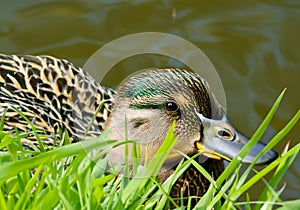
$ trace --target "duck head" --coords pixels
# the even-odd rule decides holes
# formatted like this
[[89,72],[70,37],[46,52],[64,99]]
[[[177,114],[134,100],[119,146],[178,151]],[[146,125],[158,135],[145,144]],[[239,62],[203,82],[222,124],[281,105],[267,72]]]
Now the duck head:
[[[220,159],[230,159],[235,157],[244,145],[248,142],[248,138],[239,133],[230,123],[223,109],[217,101],[206,82],[197,74],[183,70],[175,69],[151,69],[134,75],[130,77],[119,87],[112,112],[109,119],[105,125],[105,128],[111,128],[109,139],[116,139],[120,141],[124,140],[127,134],[128,139],[140,141],[142,155],[148,147],[148,157],[151,158],[159,148],[163,142],[173,122],[176,121],[174,133],[177,139],[172,151],[166,161],[166,163],[178,163],[182,156],[177,150],[189,155],[195,154],[200,151],[209,158]],[[243,162],[252,162],[265,145],[261,143],[257,143],[244,159]],[[124,145],[113,150],[113,158],[115,162],[124,161]],[[277,152],[270,151],[258,159],[257,163],[265,163],[272,160],[277,157]]]

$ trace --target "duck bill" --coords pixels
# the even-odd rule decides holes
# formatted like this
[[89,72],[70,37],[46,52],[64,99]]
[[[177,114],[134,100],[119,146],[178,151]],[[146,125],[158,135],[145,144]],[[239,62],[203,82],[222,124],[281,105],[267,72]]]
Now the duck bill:
[[[218,159],[225,159],[230,161],[232,158],[236,157],[245,144],[246,145],[249,139],[234,129],[232,125],[229,122],[225,114],[221,120],[215,120],[204,117],[202,114],[197,114],[201,121],[203,126],[203,131],[204,137],[198,142],[196,144],[197,149],[205,155],[211,158]],[[265,144],[258,142],[254,146],[243,159],[242,162],[246,163],[250,163],[254,161],[258,154],[265,148]],[[259,158],[256,162],[256,164],[265,164],[272,161],[278,157],[277,151],[270,150]]]

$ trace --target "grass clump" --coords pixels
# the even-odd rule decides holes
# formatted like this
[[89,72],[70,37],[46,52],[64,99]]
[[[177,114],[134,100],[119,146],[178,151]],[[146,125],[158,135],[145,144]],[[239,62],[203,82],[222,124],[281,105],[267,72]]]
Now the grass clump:
[[[49,151],[45,150],[43,146],[35,151],[28,151],[24,149],[21,140],[32,133],[20,133],[16,131],[9,133],[3,132],[4,116],[0,123],[0,149],[7,149],[0,153],[0,209],[129,209],[160,209],[167,208],[171,205],[180,208],[169,195],[172,186],[177,179],[189,166],[194,165],[211,183],[209,189],[194,208],[201,209],[271,209],[275,208],[284,209],[294,209],[300,206],[300,200],[288,201],[281,201],[280,194],[284,188],[277,189],[283,175],[299,153],[300,143],[287,150],[278,158],[260,171],[254,169],[254,163],[250,164],[246,171],[240,174],[241,160],[264,133],[278,107],[283,96],[283,92],[278,98],[267,116],[249,142],[231,162],[218,179],[214,180],[199,163],[193,160],[198,154],[180,163],[174,173],[162,185],[156,177],[163,163],[176,140],[173,134],[174,125],[170,130],[163,144],[152,160],[144,163],[134,162],[133,167],[128,164],[115,166],[108,169],[109,161],[106,155],[111,148],[124,144],[134,144],[137,152],[133,154],[133,159],[139,159],[140,155],[136,141],[128,140],[121,142],[106,140],[107,131],[97,138],[55,148]],[[299,110],[286,126],[271,139],[260,155],[262,155],[281,141],[296,123],[300,117]],[[264,180],[265,186],[258,200],[252,201],[246,191],[260,180]],[[271,179],[267,181],[263,178],[267,173],[273,173]],[[246,194],[247,200],[242,202],[238,199]],[[251,171],[255,171],[255,175],[249,178]],[[40,135],[35,129],[33,135]],[[191,209],[190,201],[186,209]],[[118,172],[122,170],[124,175]]]

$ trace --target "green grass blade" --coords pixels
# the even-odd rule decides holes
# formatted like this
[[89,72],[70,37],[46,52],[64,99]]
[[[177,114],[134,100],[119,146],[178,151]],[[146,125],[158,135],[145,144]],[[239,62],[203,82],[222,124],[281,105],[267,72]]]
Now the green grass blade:
[[176,123],[174,121],[163,143],[156,153],[155,154],[149,163],[148,167],[149,171],[148,170],[148,175],[152,176],[156,176],[158,173],[164,162],[168,156],[172,149],[177,139],[174,135],[174,131]]
[[[299,119],[300,117],[300,109],[296,114],[282,130],[275,135],[272,139],[253,161],[248,168],[244,173],[239,181],[238,186],[237,184],[237,189],[239,189],[242,185],[245,182],[246,178],[253,168],[257,160],[265,153],[282,140],[288,132],[292,129]],[[283,168],[281,175],[278,175],[272,178],[272,187],[275,188],[282,176],[285,170]],[[287,164],[285,168],[289,167],[288,166]],[[275,181],[276,179],[277,181],[277,182]]]
[[93,139],[68,145],[49,151],[46,152],[25,160],[18,161],[14,163],[10,163],[5,165],[1,165],[0,168],[1,173],[0,174],[0,180],[13,176],[26,169],[30,169],[36,167],[41,164],[51,161],[59,160],[60,159],[66,157],[75,155],[84,150],[87,151],[91,150],[95,148],[106,147],[109,143],[113,146],[118,145],[115,141],[105,141],[100,138],[96,138],[98,139]]
[[56,207],[60,199],[60,197],[58,195],[59,192],[57,188],[55,188],[50,191],[51,192],[44,193],[47,195],[44,195],[39,203],[39,208],[37,209],[50,210],[54,209],[55,205]]
[[247,154],[251,149],[259,140],[260,139],[267,128],[279,105],[282,99],[285,92],[285,89],[279,96],[264,120],[254,134],[247,144],[244,146],[235,158],[233,158],[231,162],[217,180],[216,182],[218,186],[221,186],[222,184],[241,162],[241,161]]
[[[169,193],[172,187],[175,182],[187,169],[191,164],[191,162],[190,164],[191,159],[189,159],[184,162],[180,162],[173,174],[169,177],[167,179],[161,186],[162,189],[160,189],[147,201],[146,206],[151,206],[155,204],[157,204],[155,208],[156,209],[163,209],[165,205],[167,200],[169,200],[176,205],[173,206],[177,207],[177,204],[174,203],[173,199],[170,198]],[[162,196],[160,200],[156,199],[161,196]]]
[[203,210],[201,209],[206,210],[207,208],[207,207],[212,200],[214,196],[215,190],[215,189],[212,184],[211,184],[208,189],[207,191],[196,205],[195,208],[196,209]]
[[285,188],[285,185],[277,192],[264,180],[265,183],[270,192],[271,192],[272,196],[265,200],[263,204],[260,208],[262,210],[270,210],[274,209],[274,205],[276,205],[276,200],[280,199],[279,198],[279,197]]
[[264,176],[272,170],[282,162],[284,161],[291,156],[294,156],[296,152],[296,154],[298,154],[300,149],[300,144],[298,144],[291,149],[285,154],[281,157],[271,163],[257,174],[254,176],[242,186],[234,192],[231,196],[231,200],[236,200],[241,194],[245,192],[253,185]]
[[132,198],[142,189],[143,189],[149,179],[150,178],[146,179],[146,177],[156,176],[157,175],[165,160],[169,154],[174,145],[176,141],[176,137],[174,135],[175,122],[174,122],[167,135],[164,142],[153,157],[147,167],[140,166],[138,169],[136,176],[130,181],[124,190],[123,194],[122,195],[122,199],[123,203],[130,203]]
[[64,209],[68,210],[72,210],[73,208],[69,201],[61,191],[59,191],[58,194],[59,197],[61,202],[62,202],[62,203],[64,207]]
[[[268,199],[268,197],[272,196],[272,194],[270,194],[270,189],[275,189],[279,183],[283,176],[294,161],[297,156],[299,152],[296,152],[290,156],[287,160],[280,162],[280,163],[277,169],[272,177],[269,182],[270,188],[265,188],[261,194],[258,200],[259,201],[264,201]],[[262,205],[257,204],[254,209],[260,209],[260,206]]]
[[231,176],[227,182],[226,180],[226,182],[219,191],[214,197],[211,201],[212,202],[205,204],[207,205],[207,209],[214,209],[214,205],[215,206],[217,202],[221,201],[221,199],[232,184],[236,178],[237,177],[233,176],[232,177]]
[[97,108],[94,114],[93,115],[93,116],[86,130],[85,131],[83,139],[86,139],[87,135],[96,119],[97,115],[100,111],[104,104],[104,100]]
[[[10,209],[9,208],[7,204],[6,200],[3,194],[3,192],[4,191],[0,190],[0,205],[1,209],[6,210]],[[0,189],[3,187],[0,183]]]
[[[245,171],[241,177],[237,186],[238,189],[242,184],[243,184],[253,168],[259,158],[264,154],[271,149],[281,141],[290,131],[298,121],[300,118],[300,109],[296,114],[282,130],[275,135],[265,147],[257,156],[249,166],[246,171]],[[274,185],[273,187],[275,188],[276,186]]]
[[0,150],[5,147],[9,145],[14,141],[13,137],[8,134],[4,134],[4,136],[2,136],[0,144]]
[[31,126],[32,131],[33,131],[36,138],[38,142],[39,147],[42,152],[45,152],[46,151],[42,142],[35,126],[22,112],[18,110],[14,107],[12,107],[14,110],[15,111]]
[[0,131],[3,131],[4,127],[5,116],[7,111],[7,107],[5,110],[4,108],[4,111],[1,117],[0,126]]
[[205,168],[202,167],[199,163],[194,160],[197,157],[201,155],[201,153],[199,153],[195,155],[192,157],[187,156],[186,154],[181,152],[182,151],[178,151],[178,153],[179,153],[184,157],[189,160],[190,160],[191,164],[207,179],[209,180],[211,184],[213,184],[214,187],[217,188],[217,186],[211,175],[207,172]]
[[287,201],[286,201],[279,204],[283,206],[280,207],[276,209],[278,210],[294,210],[299,209],[300,203],[300,199],[295,200]]
[[28,182],[25,187],[25,189],[21,195],[21,196],[18,200],[16,204],[15,209],[22,209],[22,207],[26,202],[27,199],[29,202],[30,193],[34,186],[37,180],[39,175],[42,168],[42,165],[40,165],[35,172],[33,176]]

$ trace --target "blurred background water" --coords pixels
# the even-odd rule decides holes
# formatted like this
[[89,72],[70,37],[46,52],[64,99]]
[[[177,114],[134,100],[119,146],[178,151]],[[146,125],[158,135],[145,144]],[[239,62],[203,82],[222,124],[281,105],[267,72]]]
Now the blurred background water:
[[[98,49],[105,44],[119,37],[139,32],[162,32],[177,35],[191,42],[200,48],[209,58],[216,68],[221,78],[226,94],[228,115],[233,125],[243,133],[250,136],[262,121],[277,97],[283,89],[287,87],[287,91],[276,115],[262,141],[266,142],[287,123],[300,107],[300,99],[299,95],[300,85],[300,1],[293,0],[279,1],[198,1],[194,0],[186,1],[137,1],[101,0],[95,1],[62,1],[40,0],[14,1],[0,0],[0,52],[11,54],[47,54],[66,59],[79,66],[83,66],[87,59]],[[181,63],[167,57],[154,55],[140,55],[126,59],[113,68],[119,74],[112,74],[106,77],[104,84],[113,88],[131,72],[142,68],[157,67],[182,67]],[[300,160],[299,155],[294,164],[285,175],[281,185],[287,184],[286,188],[281,197],[283,199],[291,199],[300,198]],[[286,143],[291,140],[291,147],[300,141],[300,122],[295,127],[275,149],[280,153]],[[251,198],[255,198],[259,194],[260,186],[255,186],[250,192]]]

